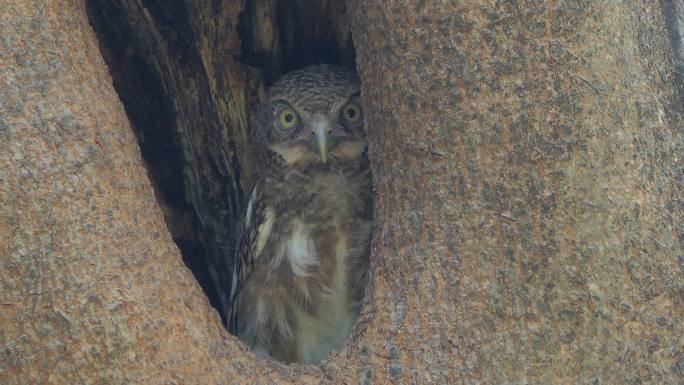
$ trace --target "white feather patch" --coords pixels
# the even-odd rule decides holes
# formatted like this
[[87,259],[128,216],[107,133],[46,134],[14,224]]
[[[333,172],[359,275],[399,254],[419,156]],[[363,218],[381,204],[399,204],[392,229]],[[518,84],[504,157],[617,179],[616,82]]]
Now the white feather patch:
[[231,285],[231,299],[235,294],[237,289],[238,277],[238,273],[237,268],[238,264],[235,264],[235,265],[233,269]]
[[260,255],[264,248],[272,230],[272,228],[276,218],[274,209],[271,207],[267,207],[265,211],[265,219],[263,223],[259,226],[255,252],[255,256],[257,257]]
[[287,243],[287,256],[293,273],[298,276],[308,276],[308,268],[317,265],[318,263],[315,247],[313,240],[305,230],[301,224],[296,223],[292,234]]
[[247,205],[245,217],[245,224],[247,228],[250,225],[252,218],[254,201],[256,200],[257,189],[256,186],[255,186],[250,196],[250,198]]

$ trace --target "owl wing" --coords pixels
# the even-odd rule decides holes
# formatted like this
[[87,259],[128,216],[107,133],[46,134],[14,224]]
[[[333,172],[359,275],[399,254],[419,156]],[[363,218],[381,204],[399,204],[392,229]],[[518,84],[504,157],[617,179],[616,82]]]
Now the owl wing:
[[236,333],[237,329],[237,313],[239,297],[239,293],[252,270],[269,236],[273,223],[273,215],[269,215],[272,211],[267,209],[260,198],[257,185],[253,188],[243,216],[240,220],[237,241],[233,263],[231,290],[229,301],[229,309],[227,317],[228,328],[232,333]]

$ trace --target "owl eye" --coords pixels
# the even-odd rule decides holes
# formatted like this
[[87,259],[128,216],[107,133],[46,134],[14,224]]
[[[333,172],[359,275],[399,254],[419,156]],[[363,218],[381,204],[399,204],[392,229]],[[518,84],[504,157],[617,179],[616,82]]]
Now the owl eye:
[[344,120],[348,122],[353,124],[357,124],[361,122],[363,117],[362,113],[361,108],[358,103],[350,102],[345,105],[341,110],[341,114]]
[[289,130],[293,128],[298,125],[299,121],[299,117],[297,113],[290,107],[285,107],[280,110],[277,118],[279,126],[284,129]]

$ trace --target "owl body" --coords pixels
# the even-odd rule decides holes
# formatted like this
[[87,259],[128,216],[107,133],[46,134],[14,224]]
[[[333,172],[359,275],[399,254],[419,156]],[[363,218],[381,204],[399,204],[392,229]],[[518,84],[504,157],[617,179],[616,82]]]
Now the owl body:
[[365,153],[366,143],[358,102],[358,83],[352,72],[329,66],[315,66],[287,75],[272,87],[269,99],[260,109],[253,143],[259,178],[250,196],[242,222],[242,231],[238,244],[231,297],[230,326],[240,339],[260,353],[287,362],[315,363],[342,344],[349,334],[359,309],[366,283],[372,220],[371,178]]

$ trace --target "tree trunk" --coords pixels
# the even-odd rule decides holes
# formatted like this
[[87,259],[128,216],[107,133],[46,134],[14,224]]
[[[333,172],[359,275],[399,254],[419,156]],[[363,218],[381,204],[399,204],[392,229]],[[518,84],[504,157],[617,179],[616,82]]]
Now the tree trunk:
[[[261,358],[229,335],[175,246],[151,182],[163,184],[151,165],[146,172],[137,138],[113,86],[82,1],[0,0],[0,384],[205,384],[354,383],[515,384],[682,384],[684,373],[684,137],[681,96],[661,1],[491,1],[348,1],[369,135],[376,199],[371,275],[363,310],[351,341],[319,366],[284,365]],[[227,191],[224,229],[212,215],[210,230],[226,235],[241,203],[241,184],[249,184],[245,124],[254,84],[236,61],[238,1],[183,1],[188,30],[179,29],[177,45],[168,43],[175,26],[162,26],[166,15],[153,15],[157,2],[130,0],[116,3],[143,17],[129,22],[150,33],[142,60],[156,63],[160,84],[178,86],[160,91],[174,102],[158,108],[173,115],[172,123],[150,121],[142,125],[180,127],[177,140],[185,161],[215,164],[215,175],[183,165],[185,191],[214,183],[205,200],[220,201],[221,191]],[[192,212],[204,207],[204,202],[191,192],[185,195]],[[220,270],[220,252],[213,251],[206,265]],[[215,162],[227,147],[233,151],[224,162]],[[177,219],[166,213],[171,233]]]

